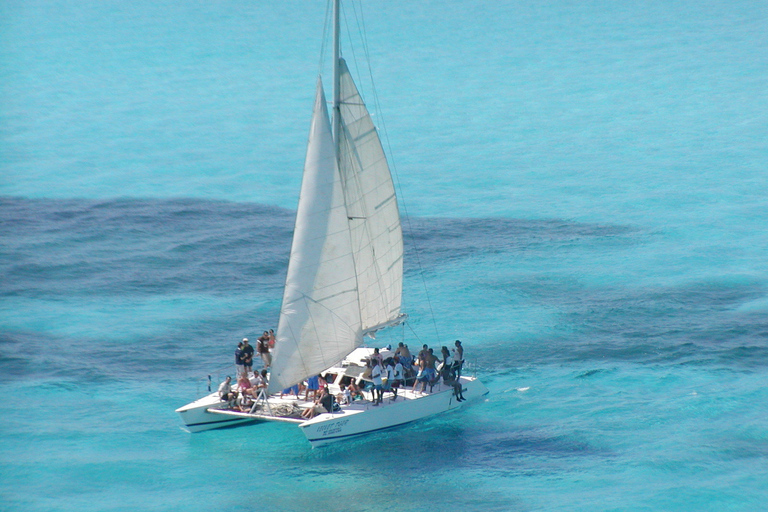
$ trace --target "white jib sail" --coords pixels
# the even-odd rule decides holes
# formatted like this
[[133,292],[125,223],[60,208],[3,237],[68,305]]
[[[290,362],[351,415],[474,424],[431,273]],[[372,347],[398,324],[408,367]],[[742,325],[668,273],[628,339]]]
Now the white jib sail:
[[363,331],[374,330],[393,321],[400,316],[403,276],[403,243],[399,212],[392,178],[380,140],[370,116],[354,83],[344,60],[340,58],[340,97],[341,129],[339,146],[339,163],[348,215],[358,283],[361,321]]
[[312,120],[296,221],[269,385],[269,392],[277,392],[325,369],[338,362],[362,342],[362,332],[355,266],[352,250],[347,210],[335,156],[333,138],[322,85],[318,79],[316,98]]

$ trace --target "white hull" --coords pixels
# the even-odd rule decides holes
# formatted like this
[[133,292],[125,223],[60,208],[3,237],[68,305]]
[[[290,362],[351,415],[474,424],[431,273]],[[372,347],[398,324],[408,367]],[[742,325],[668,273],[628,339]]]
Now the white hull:
[[212,410],[226,409],[227,403],[220,401],[218,393],[213,393],[176,410],[185,424],[186,431],[194,433],[219,428],[241,425],[245,423],[253,422],[256,418],[245,418],[226,416],[207,411]]
[[[422,393],[401,389],[398,400],[392,401],[392,393],[385,393],[383,405],[373,406],[370,401],[357,401],[348,406],[343,406],[339,412],[318,414],[315,418],[303,422],[293,417],[267,416],[263,414],[252,414],[226,410],[226,402],[221,402],[216,393],[204,397],[177,410],[190,433],[241,425],[258,421],[284,421],[298,424],[305,436],[313,446],[320,446],[395,427],[445,412],[457,409],[488,394],[487,388],[479,381],[473,378],[464,377],[461,379],[465,401],[457,401],[452,388],[444,385],[437,385],[432,392]],[[305,408],[312,405],[307,402],[271,397],[268,402],[275,408],[282,404],[293,403]]]
[[319,415],[311,420],[298,425],[313,446],[320,446],[395,427],[462,407],[470,402],[488,394],[487,388],[478,380],[471,378],[462,378],[464,401],[458,401],[454,395],[452,388],[445,386],[435,388],[434,392],[425,394],[406,392],[405,396],[394,402],[390,402],[386,394],[384,406],[375,407],[369,404],[362,410],[350,407],[339,412]]

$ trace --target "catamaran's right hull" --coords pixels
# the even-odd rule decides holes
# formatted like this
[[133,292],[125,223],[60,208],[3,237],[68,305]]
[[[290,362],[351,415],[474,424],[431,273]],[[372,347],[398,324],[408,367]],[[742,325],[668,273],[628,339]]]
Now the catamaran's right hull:
[[462,378],[464,401],[458,401],[450,388],[414,399],[406,399],[377,408],[372,406],[364,411],[351,413],[344,410],[331,414],[323,414],[314,419],[299,425],[312,446],[316,447],[391,428],[459,408],[488,394],[488,389],[478,380],[471,378]]

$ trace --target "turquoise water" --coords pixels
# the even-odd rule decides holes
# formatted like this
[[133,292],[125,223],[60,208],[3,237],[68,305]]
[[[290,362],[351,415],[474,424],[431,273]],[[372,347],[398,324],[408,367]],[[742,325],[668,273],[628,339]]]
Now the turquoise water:
[[[435,2],[366,2],[363,7],[375,92],[366,69],[352,67],[387,139],[407,215],[405,308],[412,318],[406,340],[441,345],[460,337],[491,395],[477,406],[362,441],[312,450],[297,428],[276,424],[187,435],[174,412],[228,372],[234,342],[276,325],[310,118],[326,7],[323,2],[9,2],[0,4],[0,387],[7,398],[0,414],[0,510],[348,510],[418,510],[447,506],[468,511],[595,510],[762,510],[768,502],[768,364],[768,229],[768,109],[768,6],[759,2]],[[360,24],[347,6],[352,31]],[[381,343],[401,339],[397,329]]]

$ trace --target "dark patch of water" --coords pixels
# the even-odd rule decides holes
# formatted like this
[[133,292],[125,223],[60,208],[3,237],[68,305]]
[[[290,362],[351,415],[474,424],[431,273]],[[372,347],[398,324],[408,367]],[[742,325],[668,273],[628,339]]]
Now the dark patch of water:
[[[97,378],[101,375],[143,374],[154,377],[171,367],[181,375],[200,375],[212,361],[231,362],[220,350],[236,339],[242,326],[275,326],[293,227],[293,212],[263,205],[196,200],[118,200],[103,201],[3,198],[0,202],[0,234],[4,242],[0,252],[0,296],[10,301],[20,298],[66,301],[76,297],[118,297],[125,299],[199,293],[225,297],[232,294],[275,297],[266,305],[185,323],[172,334],[150,334],[131,343],[49,336],[28,332],[3,332],[0,365],[10,375],[20,376],[39,367]],[[629,361],[658,364],[713,364],[762,369],[768,360],[768,321],[761,315],[733,313],[739,305],[766,295],[762,284],[746,281],[698,282],[666,287],[630,289],[609,286],[586,286],[573,276],[524,275],[472,284],[487,291],[487,308],[503,308],[518,295],[535,305],[562,311],[554,328],[520,339],[519,333],[499,334],[471,349],[479,365],[498,370],[530,364],[591,361]],[[546,249],[547,244],[610,244],[619,250],[640,243],[644,235],[629,227],[546,220],[413,218],[405,220],[407,272],[416,272],[419,263],[427,269],[481,254],[520,253]],[[55,347],[42,355],[36,347]]]

